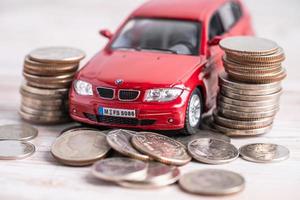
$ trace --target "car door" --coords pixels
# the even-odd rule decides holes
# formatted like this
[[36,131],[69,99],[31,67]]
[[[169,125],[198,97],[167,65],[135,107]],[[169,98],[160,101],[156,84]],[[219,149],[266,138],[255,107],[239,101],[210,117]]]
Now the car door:
[[207,100],[206,105],[208,108],[212,108],[215,104],[215,99],[217,95],[218,91],[218,74],[222,71],[224,70],[221,63],[222,51],[218,45],[209,43],[217,36],[222,36],[225,32],[225,30],[220,17],[219,10],[217,10],[212,16],[209,22],[208,31],[208,54],[207,52],[208,58],[207,56],[208,61],[206,65],[205,72],[204,81],[207,88],[206,90],[207,92]]

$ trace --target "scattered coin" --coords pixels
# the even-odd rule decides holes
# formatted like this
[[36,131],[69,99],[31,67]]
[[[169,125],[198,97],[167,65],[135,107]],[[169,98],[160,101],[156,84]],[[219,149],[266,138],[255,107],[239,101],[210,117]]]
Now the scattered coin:
[[101,160],[97,162],[93,165],[92,172],[95,176],[103,180],[117,182],[127,180],[144,180],[147,174],[147,163],[142,161],[128,158],[122,158],[119,157],[115,158],[109,158]]
[[147,175],[145,179],[141,181],[122,181],[118,182],[118,184],[124,187],[139,189],[154,189],[163,187],[174,183],[178,180],[180,176],[180,172],[178,168],[173,166],[166,165],[161,163],[154,162],[150,162],[147,169]]
[[123,155],[131,157],[135,159],[143,160],[146,161],[150,159],[151,158],[147,155],[143,154],[139,152],[132,146],[131,141],[132,136],[136,134],[132,131],[130,131],[122,129],[117,129],[119,130],[114,130],[110,131],[107,135],[107,141],[112,148]]
[[219,140],[208,138],[200,138],[202,139],[198,139],[191,141],[188,145],[188,150],[191,156],[196,160],[200,162],[211,164],[221,164],[230,162],[234,160],[239,157],[239,152],[237,148],[233,145],[227,142],[221,141],[223,140]]
[[45,48],[40,48],[33,51],[29,53],[29,58],[32,60],[40,62],[53,63],[74,63],[78,62],[84,58],[85,57],[85,53],[78,49],[67,47],[43,47]]
[[34,139],[38,134],[38,130],[32,126],[27,124],[12,124],[10,125],[4,125],[0,126],[0,140],[17,140],[26,141]]
[[182,189],[188,192],[196,194],[207,195],[226,195],[235,193],[239,192],[244,189],[245,183],[245,179],[241,175],[231,171],[215,169],[205,169],[203,170],[199,170],[188,173],[183,175],[179,180],[179,184]]
[[12,140],[0,140],[0,160],[10,160],[23,159],[28,157],[32,155],[35,151],[35,146],[29,142]]
[[179,142],[166,136],[150,132],[140,132],[140,134],[132,136],[132,143],[135,148],[140,151],[148,155],[155,160],[156,160],[163,163],[174,165],[184,165],[190,162],[191,158],[188,154],[184,146]]
[[254,162],[263,163],[276,162],[284,160],[288,158],[289,156],[289,150],[285,147],[280,145],[268,143],[256,143],[252,144],[248,144],[243,146],[239,149],[241,157],[246,160]]
[[80,166],[89,165],[102,158],[109,152],[110,148],[106,140],[106,135],[100,131],[92,130],[79,130],[63,134],[59,137],[56,140],[53,144],[51,148],[51,152],[54,157],[60,162],[67,165]]

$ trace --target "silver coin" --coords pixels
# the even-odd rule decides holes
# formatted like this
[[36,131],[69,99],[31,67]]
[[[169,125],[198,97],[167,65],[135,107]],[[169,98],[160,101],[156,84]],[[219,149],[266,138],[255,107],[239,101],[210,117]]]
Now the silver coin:
[[[118,184],[124,187],[139,189],[153,189],[160,188],[165,186],[170,185],[174,183],[178,180],[180,176],[180,172],[178,168],[169,166],[169,168],[171,168],[172,169],[170,174],[168,174],[168,178],[163,178],[162,180],[160,176],[159,179],[160,177],[159,181],[157,180],[150,179],[150,182],[146,177],[146,180],[142,181],[122,181],[118,182]],[[149,176],[149,169],[148,172],[147,176]],[[150,176],[153,177],[153,176],[154,175]],[[156,175],[155,177],[157,177]]]
[[255,55],[267,55],[275,53],[278,49],[279,47],[277,43],[273,41],[268,39],[251,36],[236,36],[234,37],[229,37],[224,39],[220,41],[220,47],[225,51],[229,51],[227,52]]
[[249,113],[267,111],[275,110],[279,108],[279,104],[273,104],[265,106],[249,107],[234,105],[222,102],[223,101],[217,101],[218,107],[229,110],[240,112],[244,112]]
[[179,184],[182,189],[188,192],[196,194],[209,195],[226,195],[239,192],[244,188],[245,184],[245,180],[240,174],[233,172],[225,170],[213,169],[205,169],[203,170],[199,170],[188,173],[183,175],[179,180]]
[[278,111],[278,109],[276,109],[264,111],[263,110],[258,112],[246,112],[236,111],[228,109],[222,108],[224,107],[219,107],[217,112],[220,113],[221,113],[222,116],[232,119],[241,120],[252,120],[264,118],[274,117]]
[[19,140],[26,141],[34,139],[38,134],[38,130],[32,126],[27,124],[13,124],[11,125],[4,125],[0,126],[0,140]]
[[287,159],[289,156],[289,150],[285,147],[280,145],[268,143],[256,143],[252,144],[248,144],[243,146],[239,149],[241,157],[246,160],[254,162],[264,163],[275,162],[281,161]]
[[67,63],[72,62],[70,63],[78,62],[85,57],[85,53],[80,50],[74,48],[66,47],[43,47],[45,48],[40,48],[32,51],[29,54],[30,59],[36,61],[40,62],[59,63]]
[[259,101],[252,101],[238,100],[230,98],[227,97],[221,94],[218,95],[218,100],[225,103],[238,106],[249,107],[263,107],[272,105],[276,105],[279,104],[279,98],[274,98],[269,100]]
[[28,157],[34,153],[35,151],[35,146],[29,142],[12,140],[0,140],[0,160],[10,160],[23,159]]
[[102,158],[110,151],[110,147],[106,140],[106,135],[100,131],[94,130],[79,130],[63,134],[55,140],[51,148],[51,152],[54,157],[60,162],[67,165],[80,166],[89,165]]
[[154,159],[160,162],[172,165],[184,165],[190,162],[191,158],[188,154],[185,147],[179,142],[169,137],[154,133],[150,132],[139,132],[141,133],[132,137],[132,143],[135,148],[144,153],[148,155]]
[[117,158],[109,158],[101,160],[97,162],[93,165],[92,170],[93,175],[103,180],[117,182],[127,180],[144,180],[147,175],[147,163],[142,161],[128,158],[115,157]]
[[191,156],[196,160],[200,162],[211,164],[221,164],[230,162],[238,158],[239,154],[239,152],[237,148],[233,145],[227,142],[221,141],[223,140],[219,140],[208,138],[200,138],[202,139],[198,139],[191,141],[188,145],[188,150]]
[[227,73],[224,72],[219,75],[219,78],[221,85],[225,85],[231,88],[239,89],[244,90],[267,90],[275,88],[280,88],[281,86],[280,82],[269,83],[263,84],[254,84],[244,83],[237,81],[233,80],[229,78]]
[[139,152],[132,146],[131,141],[132,136],[135,135],[135,132],[127,130],[121,129],[116,129],[118,130],[113,130],[108,133],[107,136],[107,141],[112,148],[123,155],[131,157],[135,159],[143,160],[146,161],[150,159],[151,158],[147,155],[143,154]]
[[221,94],[227,97],[238,100],[247,101],[267,101],[273,99],[278,99],[281,95],[282,94],[282,90],[280,90],[277,92],[271,94],[265,95],[243,95],[234,93],[228,90],[225,90],[221,88],[220,93],[221,91]]
[[281,91],[279,90],[283,90],[282,89],[280,85],[277,89],[275,86],[275,88],[260,90],[252,90],[238,89],[230,87],[225,85],[221,85],[221,90],[224,90],[225,92],[232,93],[240,95],[253,96],[265,95],[269,95]]

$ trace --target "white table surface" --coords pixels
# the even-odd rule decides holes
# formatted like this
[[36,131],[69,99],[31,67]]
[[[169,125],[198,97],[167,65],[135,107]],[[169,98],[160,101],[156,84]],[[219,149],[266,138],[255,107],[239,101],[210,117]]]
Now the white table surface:
[[[17,123],[21,121],[17,113],[20,102],[20,97],[18,89],[22,81],[22,64],[24,56],[31,50],[37,47],[44,46],[63,45],[81,48],[87,53],[87,58],[82,62],[84,63],[99,50],[104,46],[106,40],[100,37],[97,32],[101,28],[107,28],[114,30],[119,24],[135,7],[144,2],[143,0],[88,0],[84,1],[76,0],[53,1],[39,0],[0,0],[0,7],[0,107],[0,124]],[[247,181],[245,190],[239,194],[223,197],[209,197],[209,199],[272,199],[300,200],[300,88],[300,36],[300,2],[296,0],[264,0],[256,1],[247,0],[247,4],[252,13],[254,26],[258,35],[275,40],[284,48],[288,59],[283,63],[288,72],[288,77],[284,82],[284,93],[281,100],[281,109],[275,121],[273,130],[269,133],[260,137],[233,139],[232,143],[238,147],[244,144],[254,142],[271,142],[284,145],[290,149],[291,153],[290,158],[283,162],[271,164],[259,164],[247,162],[241,159],[225,165],[212,166],[193,162],[181,168],[182,173],[197,169],[213,168],[228,169],[243,174]],[[146,200],[161,199],[165,200],[172,199],[208,199],[207,197],[192,195],[183,192],[175,185],[158,190],[137,190],[127,189],[104,183],[91,176],[89,167],[79,168],[62,166],[53,159],[49,152],[50,146],[61,130],[69,125],[61,125],[59,126],[36,126],[39,130],[39,136],[33,142],[37,148],[37,152],[28,159],[16,161],[0,161],[0,200],[7,200],[30,200],[49,200],[58,199],[87,200],[91,199],[114,200],[139,199]]]

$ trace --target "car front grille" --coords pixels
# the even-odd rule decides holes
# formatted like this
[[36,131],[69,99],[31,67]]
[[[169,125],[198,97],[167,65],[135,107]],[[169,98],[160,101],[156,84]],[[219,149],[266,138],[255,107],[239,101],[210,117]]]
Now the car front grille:
[[113,99],[114,97],[114,93],[115,93],[114,89],[108,88],[98,87],[97,90],[100,97],[106,99]]
[[119,100],[124,101],[133,101],[137,99],[139,97],[140,91],[136,90],[126,90],[120,89],[122,90],[119,90],[118,96]]
[[155,120],[147,119],[139,120],[135,118],[127,118],[119,117],[107,116],[103,116],[86,113],[84,113],[85,117],[92,121],[95,121],[108,124],[117,125],[125,125],[136,126],[140,125],[142,126],[149,125],[153,125],[155,122]]
[[101,98],[105,99],[109,99],[111,100],[116,98],[117,99],[121,101],[133,101],[137,100],[140,94],[140,92],[139,90],[125,89],[119,89],[118,92],[117,97],[115,97],[116,93],[116,89],[103,87],[98,87],[97,90],[98,93]]

